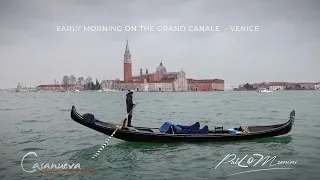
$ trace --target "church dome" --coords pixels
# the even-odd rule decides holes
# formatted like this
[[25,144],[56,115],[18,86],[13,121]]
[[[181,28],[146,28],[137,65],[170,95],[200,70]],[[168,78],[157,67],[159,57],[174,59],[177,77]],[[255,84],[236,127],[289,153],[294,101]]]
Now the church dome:
[[162,61],[158,67],[157,66],[156,73],[166,73],[166,68],[163,66]]

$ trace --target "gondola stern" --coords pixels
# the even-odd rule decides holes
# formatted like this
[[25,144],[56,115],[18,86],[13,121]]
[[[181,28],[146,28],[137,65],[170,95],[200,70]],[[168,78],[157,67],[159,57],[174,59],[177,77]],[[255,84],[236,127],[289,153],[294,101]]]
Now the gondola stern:
[[289,121],[291,121],[291,126],[295,125],[294,124],[295,118],[295,110],[292,110],[290,114]]
[[295,119],[295,110],[292,110],[290,114],[290,119],[293,119],[291,120]]

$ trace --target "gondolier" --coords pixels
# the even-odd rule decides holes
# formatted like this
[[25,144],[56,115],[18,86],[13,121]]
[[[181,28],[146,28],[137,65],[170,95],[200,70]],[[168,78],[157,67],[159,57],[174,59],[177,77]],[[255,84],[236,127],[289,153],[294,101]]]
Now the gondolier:
[[135,105],[133,102],[132,97],[133,99],[133,92],[129,90],[128,89],[128,93],[126,95],[126,103],[127,113],[129,113],[128,118],[127,126],[130,127],[132,127],[131,123],[132,115],[132,110]]

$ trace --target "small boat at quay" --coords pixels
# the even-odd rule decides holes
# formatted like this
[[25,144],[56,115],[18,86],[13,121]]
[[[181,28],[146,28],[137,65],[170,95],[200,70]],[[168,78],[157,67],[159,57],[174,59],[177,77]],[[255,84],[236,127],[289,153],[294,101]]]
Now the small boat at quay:
[[271,90],[269,90],[265,88],[260,88],[256,90],[258,91],[256,92],[261,93],[273,93],[273,91]]
[[290,132],[294,123],[295,117],[295,110],[291,111],[288,122],[280,124],[261,126],[242,126],[234,128],[224,129],[224,126],[216,127],[210,131],[207,125],[200,129],[200,123],[198,122],[190,126],[174,124],[166,121],[160,128],[140,127],[123,127],[123,123],[118,124],[110,122],[104,122],[94,118],[94,114],[87,113],[82,115],[77,112],[75,106],[72,106],[71,113],[71,117],[75,122],[99,132],[125,141],[134,142],[166,143],[179,142],[206,142],[229,141],[233,141],[250,140],[262,138],[278,136],[286,134]]

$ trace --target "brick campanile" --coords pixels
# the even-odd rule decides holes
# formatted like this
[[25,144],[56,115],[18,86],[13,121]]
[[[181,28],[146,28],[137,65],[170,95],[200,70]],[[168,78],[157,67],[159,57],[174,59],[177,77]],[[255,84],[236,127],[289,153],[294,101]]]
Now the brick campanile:
[[129,49],[128,40],[127,40],[125,52],[124,57],[124,82],[127,83],[131,83],[133,82],[132,75],[132,67],[131,54]]

